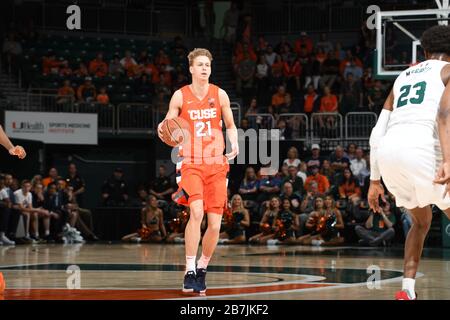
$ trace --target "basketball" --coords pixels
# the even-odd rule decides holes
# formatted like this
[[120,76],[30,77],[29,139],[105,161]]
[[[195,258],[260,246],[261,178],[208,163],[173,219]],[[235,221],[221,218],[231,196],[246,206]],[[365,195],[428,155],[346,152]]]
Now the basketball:
[[189,127],[186,121],[180,117],[176,117],[178,118],[164,120],[161,128],[163,132],[162,141],[168,145],[174,147],[184,143],[187,139],[189,130]]
[[0,271],[0,295],[3,294],[4,291],[6,287],[6,284],[3,277],[3,275]]

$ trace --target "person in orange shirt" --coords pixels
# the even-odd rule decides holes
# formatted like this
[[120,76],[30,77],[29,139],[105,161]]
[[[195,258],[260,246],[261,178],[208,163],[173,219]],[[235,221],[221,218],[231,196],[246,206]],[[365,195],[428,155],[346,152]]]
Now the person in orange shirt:
[[318,94],[316,93],[313,85],[309,85],[307,88],[307,94],[304,95],[304,103],[303,107],[304,111],[308,116],[316,110],[317,110],[317,105],[319,101],[318,96]]
[[44,76],[51,73],[56,74],[60,73],[59,72],[59,68],[67,61],[57,61],[56,56],[53,52],[49,52],[48,56],[44,56],[43,58],[43,62],[42,67]]
[[64,61],[59,71],[59,75],[63,77],[66,77],[72,75],[73,71],[72,70],[69,66],[68,62],[66,61]]
[[95,101],[96,95],[96,89],[94,85],[92,84],[92,80],[90,77],[86,77],[85,80],[84,84],[80,85],[77,91],[77,97],[80,101],[84,102],[88,102]]
[[137,64],[133,57],[131,53],[128,49],[125,53],[125,57],[120,60],[120,62],[124,70],[126,70],[127,74],[128,77],[132,77],[135,75],[136,71]]
[[279,113],[278,111],[283,107],[284,107],[289,99],[288,96],[290,96],[288,92],[287,94],[285,87],[283,86],[279,86],[277,91],[272,97],[272,104],[271,104],[274,109],[275,113]]
[[108,72],[108,68],[107,64],[103,61],[103,55],[102,53],[98,53],[95,59],[90,62],[89,67],[89,73],[98,77],[102,77],[106,76]]
[[56,168],[53,167],[49,169],[48,176],[42,180],[42,183],[44,187],[47,187],[50,183],[57,182],[59,178],[61,178],[58,174],[58,172]]
[[106,91],[106,87],[102,87],[100,88],[100,92],[97,96],[96,101],[101,104],[109,104],[109,97]]
[[[287,82],[289,83],[293,81],[295,82],[295,86],[297,90],[300,90],[300,79],[302,68],[298,58],[295,59],[290,62],[286,61],[285,61],[283,65],[284,76],[285,76]],[[290,88],[289,84],[287,88]]]
[[[336,95],[332,94],[329,87],[325,86],[324,89],[324,94],[320,101],[320,106],[319,113],[338,113],[338,100]],[[320,127],[330,129],[334,128],[336,117],[333,115],[328,115],[324,116],[320,116],[319,121]]]
[[330,185],[329,181],[327,177],[319,173],[319,166],[315,165],[314,165],[310,167],[312,174],[306,178],[306,180],[304,184],[306,187],[308,192],[309,190],[310,192],[309,187],[311,182],[314,181],[317,183],[319,193],[325,194],[329,191],[330,187]]
[[339,70],[341,75],[345,74],[344,73],[344,71],[348,64],[350,64],[353,60],[353,63],[357,66],[361,68],[363,68],[363,65],[360,59],[357,57],[353,55],[351,50],[347,50],[345,59],[343,59],[340,63]]
[[306,32],[301,32],[300,37],[300,38],[295,41],[294,50],[297,54],[299,54],[301,50],[302,46],[305,46],[308,54],[311,54],[313,50],[313,42],[311,38],[309,37],[308,36]]
[[345,199],[352,202],[354,206],[355,205],[360,201],[361,197],[361,190],[357,181],[353,174],[349,168],[345,168],[343,172],[343,178],[340,184],[339,185],[339,194],[341,199]]
[[75,91],[72,87],[70,83],[70,80],[64,80],[63,87],[59,88],[58,91],[56,102],[58,104],[62,104],[69,103],[75,100]]
[[89,75],[89,73],[88,69],[85,64],[86,63],[80,62],[79,64],[79,68],[74,71],[74,74],[80,77],[85,77]]

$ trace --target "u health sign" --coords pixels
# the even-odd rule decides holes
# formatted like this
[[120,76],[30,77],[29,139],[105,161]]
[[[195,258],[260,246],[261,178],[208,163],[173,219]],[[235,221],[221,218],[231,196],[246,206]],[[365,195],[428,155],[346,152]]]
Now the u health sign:
[[50,144],[77,144],[96,145],[98,142],[98,132],[97,128],[98,120],[98,114],[55,113],[33,112],[5,111],[5,130],[7,135],[11,138],[16,138],[41,141]]

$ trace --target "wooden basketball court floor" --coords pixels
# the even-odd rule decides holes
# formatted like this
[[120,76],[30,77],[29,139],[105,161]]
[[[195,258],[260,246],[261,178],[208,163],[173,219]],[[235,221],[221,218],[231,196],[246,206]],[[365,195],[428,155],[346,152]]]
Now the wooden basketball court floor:
[[[129,244],[106,244],[58,245],[25,245],[13,247],[0,246],[0,270],[3,274],[7,287],[0,299],[12,300],[21,299],[56,300],[101,299],[139,300],[146,299],[277,299],[289,300],[294,299],[323,300],[361,299],[365,300],[378,299],[392,300],[396,291],[401,287],[403,247],[380,248],[344,247],[333,248],[294,246],[218,246],[216,253],[208,269],[206,296],[182,293],[181,288],[184,271],[184,245]],[[450,249],[425,249],[416,285],[420,299],[450,299]]]

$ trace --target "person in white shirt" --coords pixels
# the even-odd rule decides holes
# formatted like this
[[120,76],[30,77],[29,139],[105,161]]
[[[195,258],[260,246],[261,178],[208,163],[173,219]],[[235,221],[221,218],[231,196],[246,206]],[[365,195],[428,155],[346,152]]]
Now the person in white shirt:
[[355,154],[355,158],[350,161],[350,169],[355,177],[357,178],[361,186],[362,184],[363,186],[365,178],[370,175],[370,173],[367,168],[367,164],[365,159],[364,158],[364,153],[362,148],[358,147],[356,150]]
[[24,180],[21,185],[21,188],[14,192],[15,200],[15,207],[22,215],[24,219],[25,238],[24,236],[23,240],[27,242],[35,242],[32,240],[37,240],[30,237],[30,223],[33,223],[35,227],[33,231],[34,231],[34,238],[38,238],[38,232],[35,221],[37,221],[37,213],[32,206],[32,195],[30,191],[31,189],[31,182],[28,180]]
[[283,162],[283,164],[287,164],[289,166],[293,166],[297,167],[300,165],[301,161],[298,157],[298,151],[296,147],[290,147],[287,154],[287,160],[286,158]]
[[15,245],[15,242],[9,239],[6,235],[8,231],[9,220],[11,212],[10,207],[11,209],[11,200],[9,199],[9,195],[8,190],[5,185],[5,179],[3,175],[0,178],[0,244],[7,245]]

